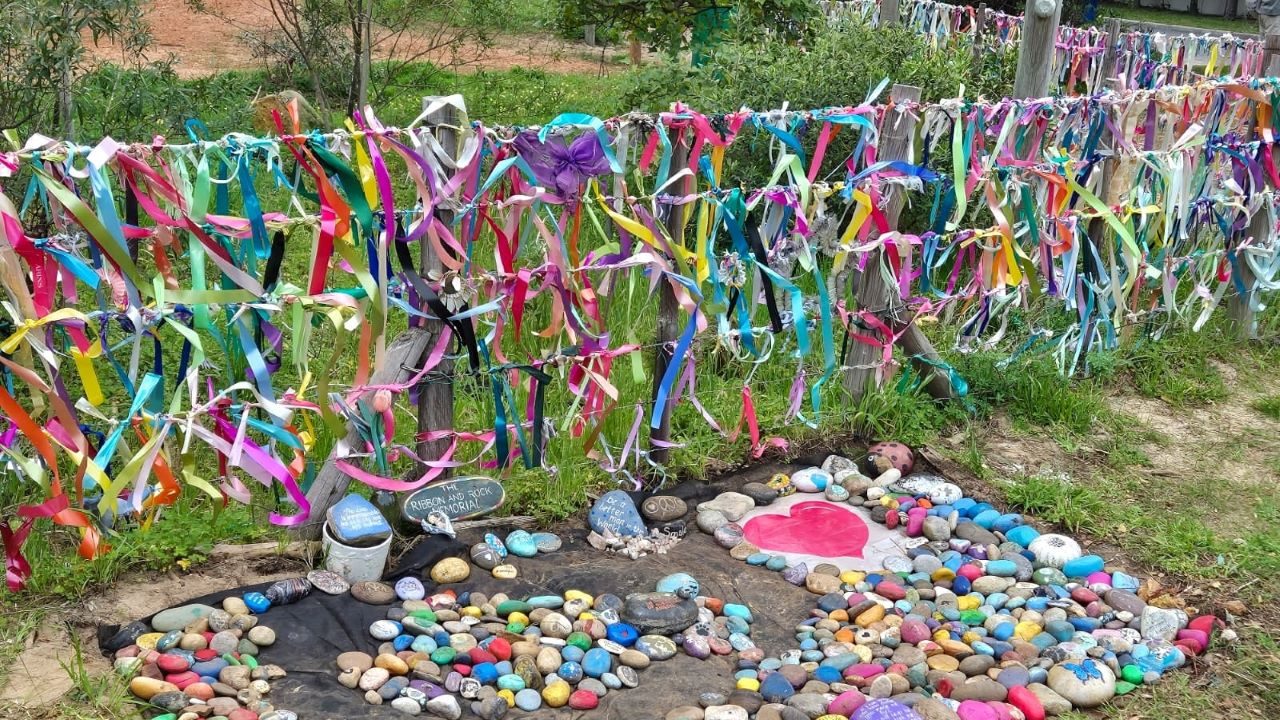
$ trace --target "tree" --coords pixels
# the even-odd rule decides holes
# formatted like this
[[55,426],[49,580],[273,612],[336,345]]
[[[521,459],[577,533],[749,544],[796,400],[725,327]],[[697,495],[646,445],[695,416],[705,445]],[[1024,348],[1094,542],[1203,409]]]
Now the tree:
[[482,25],[472,21],[498,9],[498,0],[258,0],[269,9],[274,23],[265,28],[246,25],[234,16],[225,14],[205,0],[187,0],[192,7],[217,17],[240,31],[255,57],[261,60],[274,84],[308,90],[320,112],[342,111],[346,116],[373,100],[385,100],[407,64],[431,60],[442,66],[455,67],[474,61],[491,42]]
[[658,51],[674,55],[688,46],[696,18],[705,13],[733,10],[736,16],[754,26],[767,27],[784,37],[794,40],[806,33],[810,24],[821,14],[814,0],[654,0],[560,0],[563,25],[579,27],[594,25],[624,33]]
[[47,113],[65,138],[75,136],[74,83],[92,64],[92,57],[85,43],[86,38],[96,45],[109,40],[127,55],[139,57],[150,43],[149,29],[143,17],[140,0],[5,0],[0,5],[0,127],[23,127]]

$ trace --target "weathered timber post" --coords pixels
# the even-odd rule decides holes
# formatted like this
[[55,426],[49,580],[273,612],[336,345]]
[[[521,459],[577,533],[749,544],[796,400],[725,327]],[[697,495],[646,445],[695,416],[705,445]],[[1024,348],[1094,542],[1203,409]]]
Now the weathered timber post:
[[[653,385],[653,397],[655,402],[665,373],[672,359],[679,332],[678,322],[679,308],[674,289],[666,278],[659,282],[659,304],[657,320],[656,346]],[[669,460],[670,449],[657,443],[670,441],[670,429],[673,400],[669,395],[662,408],[654,408],[660,415],[659,427],[650,429],[650,457],[655,463],[664,464]],[[686,213],[684,205],[670,204],[667,209],[665,225],[673,249],[683,245],[683,239]],[[673,133],[671,172],[679,172],[689,165],[689,147],[684,140],[683,130]],[[686,177],[667,189],[667,195],[683,196],[688,194],[692,178]]]
[[[418,387],[418,432],[454,428],[454,413],[453,360],[443,359],[434,379],[428,378]],[[456,109],[449,104],[427,116],[425,123],[451,158],[456,158],[458,136]],[[429,273],[443,273],[444,267],[442,259],[436,256],[431,243],[424,237],[421,241],[421,273],[425,279]],[[439,459],[450,445],[447,439],[430,441],[419,440],[417,447],[419,457],[425,460]],[[454,210],[448,199],[437,204],[436,217],[448,227],[453,222]],[[445,331],[445,323],[439,320],[427,320],[424,326],[433,338]],[[429,95],[423,99],[424,112],[441,98]],[[426,361],[426,350],[420,362]]]
[[973,66],[975,75],[980,75],[983,61],[986,27],[987,7],[986,3],[980,3],[975,12],[974,23],[974,30],[972,38]]
[[[1097,150],[1100,157],[1099,180],[1095,193],[1107,206],[1113,206],[1116,201],[1111,188],[1113,178],[1116,173],[1117,162],[1113,155],[1114,139],[1110,130],[1112,123],[1104,121]],[[1103,242],[1106,236],[1107,224],[1103,217],[1092,217],[1089,222],[1086,231],[1088,246],[1083,262],[1085,279],[1096,285],[1107,272],[1101,264]],[[1122,89],[1117,79],[1109,79],[1105,84],[1114,91],[1118,92]],[[1081,340],[1084,344],[1083,355],[1088,353],[1092,335],[1087,333]],[[1104,59],[1103,72],[1107,72],[1110,62],[1114,63],[1114,52],[1109,52],[1108,59]],[[1109,105],[1098,110],[1107,115],[1112,114],[1112,109]],[[1114,38],[1118,28],[1118,23],[1112,31]],[[1113,51],[1114,44],[1108,49]]]
[[[911,160],[910,152],[916,121],[908,105],[920,99],[920,87],[895,85],[890,96],[895,106],[889,110],[881,130],[877,159],[881,161]],[[856,297],[858,308],[872,312],[892,326],[897,324],[897,314],[903,309],[897,288],[888,288],[880,271],[884,253],[880,248],[870,254],[857,286]],[[843,385],[856,400],[876,388],[876,362],[880,359],[881,349],[860,342],[852,342],[849,346],[844,363],[850,367],[845,372]],[[936,360],[937,354],[913,322],[900,339],[905,350],[914,356],[919,354]],[[901,187],[894,186],[887,189],[884,216],[890,230],[896,229],[898,217],[905,202],[905,192]],[[941,398],[951,395],[949,378],[932,373],[929,383],[930,392]],[[946,387],[937,385],[939,376]]]
[[1062,7],[1061,0],[1030,0],[1026,8],[1013,94],[1015,98],[1044,97],[1048,92],[1050,78],[1054,68],[1055,45]]
[[879,7],[878,27],[886,27],[899,24],[900,20],[900,11],[899,0],[881,0]]
[[[1228,317],[1243,339],[1255,339],[1257,335],[1257,321],[1254,303],[1257,296],[1256,278],[1242,253],[1237,252],[1236,265],[1245,289],[1245,293],[1234,292],[1228,299]],[[1255,243],[1262,243],[1274,230],[1270,222],[1271,214],[1265,206],[1259,208],[1252,217],[1246,234]],[[1265,39],[1263,60],[1262,64],[1269,76],[1273,77],[1280,73],[1280,35],[1268,35]],[[1259,142],[1265,142],[1263,134],[1256,129],[1256,110],[1250,121],[1253,137]],[[1280,192],[1280,187],[1271,189]]]
[[1112,18],[1107,21],[1106,27],[1108,32],[1107,41],[1098,78],[1100,86],[1109,86],[1109,82],[1115,71],[1115,65],[1118,55],[1118,45],[1121,28],[1120,19]]

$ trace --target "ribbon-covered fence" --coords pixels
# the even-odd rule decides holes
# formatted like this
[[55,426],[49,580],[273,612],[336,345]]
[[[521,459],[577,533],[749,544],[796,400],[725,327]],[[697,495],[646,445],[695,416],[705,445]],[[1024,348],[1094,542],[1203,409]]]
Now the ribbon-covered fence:
[[[623,478],[657,471],[650,450],[640,433],[678,400],[727,438],[745,428],[756,455],[771,443],[754,412],[753,392],[788,392],[787,420],[815,425],[828,416],[850,346],[874,348],[876,373],[890,373],[902,324],[881,306],[853,302],[854,288],[876,275],[911,319],[942,314],[959,319],[959,349],[996,345],[1014,308],[1050,302],[1065,312],[1067,332],[1035,331],[1018,341],[1056,354],[1065,373],[1078,368],[1090,349],[1114,347],[1127,327],[1201,326],[1227,291],[1256,309],[1262,291],[1277,289],[1275,81],[1217,82],[1083,97],[981,102],[878,102],[883,86],[858,105],[809,110],[704,114],[687,107],[607,119],[567,113],[538,128],[493,127],[466,119],[459,97],[429,107],[454,106],[460,118],[444,142],[420,121],[389,128],[367,108],[337,133],[303,132],[295,117],[277,117],[281,134],[86,146],[35,136],[0,154],[0,266],[7,294],[0,344],[0,438],[7,476],[45,499],[19,508],[20,527],[1,522],[11,588],[29,573],[20,548],[37,517],[78,531],[84,558],[104,552],[111,516],[149,519],[185,491],[247,501],[247,480],[280,489],[285,500],[271,522],[297,526],[312,512],[303,487],[323,462],[373,487],[397,491],[419,488],[461,464],[541,466],[554,443],[571,443]],[[418,438],[439,448],[423,455],[396,425],[397,401],[416,389],[466,376],[491,397],[487,418],[461,414],[468,427],[428,427]],[[753,388],[747,372],[738,417],[714,417],[697,401],[693,381],[723,371],[697,362],[714,348],[719,362],[793,366],[790,387]],[[425,324],[436,329],[417,357],[389,369],[393,334]],[[623,395],[621,378],[651,372],[639,358],[656,347],[664,356],[651,391]],[[906,192],[918,216],[898,231],[885,218],[886,196]],[[910,126],[904,160],[880,158],[881,139],[900,130]],[[764,182],[746,183],[761,157],[773,167]],[[670,326],[669,338],[636,335],[656,323]],[[418,261],[423,247],[438,268],[429,272]],[[547,407],[554,386],[569,402]]]
[[[1152,89],[1168,85],[1183,85],[1213,78],[1246,78],[1262,75],[1263,40],[1224,33],[1169,33],[1132,30],[1117,33],[1114,68],[1102,68],[1110,36],[1106,28],[1059,25],[1055,41],[1053,77],[1061,94],[1092,94],[1103,89],[1104,82],[1118,76],[1123,89]],[[985,8],[925,0],[898,0],[893,4],[902,25],[929,40],[935,48],[968,45],[983,52],[1013,52],[1021,41],[1024,18]],[[822,6],[828,18],[835,23],[851,19],[871,25],[879,25],[882,8],[881,0],[826,0]]]

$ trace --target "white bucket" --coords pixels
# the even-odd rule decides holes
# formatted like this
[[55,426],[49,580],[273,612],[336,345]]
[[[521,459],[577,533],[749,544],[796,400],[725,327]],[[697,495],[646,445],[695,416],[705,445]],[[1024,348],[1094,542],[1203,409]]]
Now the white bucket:
[[368,547],[354,547],[343,544],[331,536],[326,521],[323,525],[323,547],[325,555],[325,568],[340,575],[350,583],[380,580],[387,560],[392,539],[391,535],[379,545]]

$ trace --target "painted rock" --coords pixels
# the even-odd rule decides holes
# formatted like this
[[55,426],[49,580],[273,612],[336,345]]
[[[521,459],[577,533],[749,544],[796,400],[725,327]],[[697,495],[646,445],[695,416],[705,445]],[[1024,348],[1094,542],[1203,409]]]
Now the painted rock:
[[1172,641],[1180,630],[1188,624],[1188,617],[1185,611],[1174,609],[1163,609],[1152,606],[1147,606],[1141,611],[1140,631],[1143,638]]
[[500,558],[505,559],[508,555],[508,549],[501,539],[492,533],[486,533],[484,537],[484,541]]
[[1078,543],[1069,537],[1058,534],[1043,534],[1032,541],[1028,548],[1035,556],[1038,565],[1060,569],[1067,563],[1080,557],[1082,552]]
[[490,570],[502,563],[502,559],[489,544],[481,542],[472,546],[470,550],[470,557],[472,562],[479,567],[485,570]]
[[508,564],[503,564],[494,568],[491,572],[494,578],[503,579],[515,579],[518,575],[518,570],[514,565]]
[[510,553],[518,557],[529,558],[537,555],[537,545],[530,533],[522,529],[518,529],[511,532],[504,541]]
[[959,487],[940,476],[928,473],[915,473],[902,478],[892,485],[891,489],[917,496],[925,496],[932,502],[936,504],[951,504],[963,498],[963,491]]
[[430,573],[432,580],[439,584],[447,584],[460,582],[467,579],[470,573],[470,567],[467,562],[460,558],[453,557],[443,559],[435,564]]
[[339,595],[350,591],[350,584],[339,574],[328,570],[318,569],[308,572],[306,577],[313,587],[329,595]]
[[539,553],[547,553],[554,552],[560,549],[562,545],[562,541],[560,537],[554,533],[544,532],[532,533],[532,535],[536,548]]
[[744,530],[742,526],[735,522],[729,522],[715,529],[713,533],[713,537],[717,544],[726,549],[731,549],[744,541]]
[[683,598],[692,598],[697,596],[701,586],[694,577],[686,573],[674,573],[659,580],[655,587],[656,591],[664,593],[674,593]]
[[785,497],[796,493],[796,488],[788,475],[779,473],[773,476],[766,484],[767,487],[776,491],[779,497]]
[[352,584],[350,591],[352,596],[356,599],[367,604],[378,605],[388,604],[395,600],[396,596],[394,588],[387,584],[375,581],[363,581]]
[[690,599],[683,598],[673,593],[654,592],[629,595],[624,602],[621,614],[622,619],[637,628],[641,633],[650,634],[670,635],[684,630],[695,623],[698,617],[698,606]]
[[157,632],[164,633],[184,628],[197,620],[209,617],[214,612],[215,608],[202,604],[191,604],[168,609],[156,614],[151,621],[151,627]]
[[669,522],[683,517],[688,511],[687,502],[677,497],[669,495],[657,495],[645,499],[641,504],[640,510],[645,519],[655,522]]
[[1116,694],[1116,679],[1112,670],[1105,664],[1091,658],[1087,658],[1078,663],[1068,662],[1053,666],[1048,673],[1047,684],[1052,690],[1075,706],[1086,709],[1096,707],[1111,699]]
[[603,495],[593,506],[588,515],[588,522],[592,530],[602,535],[609,533],[622,537],[647,535],[647,529],[634,502],[628,494],[621,490],[613,490]]
[[810,467],[798,471],[791,474],[790,479],[792,484],[798,492],[813,493],[823,492],[834,480],[831,474],[817,467]]
[[889,699],[878,698],[869,700],[855,710],[849,720],[919,720],[920,716],[905,705]]
[[878,442],[868,448],[867,456],[862,465],[862,469],[865,475],[875,478],[891,468],[897,469],[904,476],[909,475],[914,467],[914,455],[910,448],[898,442]]
[[382,513],[368,499],[356,494],[349,494],[326,511],[327,529],[332,538],[345,545],[356,547],[370,547],[379,545],[392,536],[392,529]]
[[643,635],[636,640],[634,649],[643,653],[652,660],[661,661],[674,657],[678,649],[675,643],[667,637],[660,635]]
[[425,588],[421,581],[414,577],[410,576],[406,576],[397,581],[394,587],[395,592],[398,598],[402,600],[422,600],[425,596]]
[[741,493],[733,492],[724,492],[712,500],[701,503],[697,506],[698,512],[713,511],[719,511],[729,522],[735,522],[755,507],[755,501],[750,497]]

